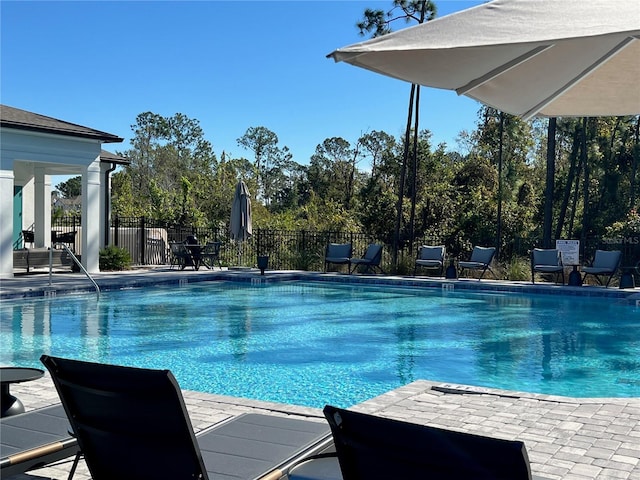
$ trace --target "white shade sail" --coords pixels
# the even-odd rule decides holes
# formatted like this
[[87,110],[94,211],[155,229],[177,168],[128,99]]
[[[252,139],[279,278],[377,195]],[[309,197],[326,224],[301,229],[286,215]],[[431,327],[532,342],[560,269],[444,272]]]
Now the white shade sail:
[[527,118],[535,116],[611,116],[640,114],[640,0],[495,0],[490,2],[418,25],[336,50],[329,55],[333,59],[416,84],[455,91],[502,111]]

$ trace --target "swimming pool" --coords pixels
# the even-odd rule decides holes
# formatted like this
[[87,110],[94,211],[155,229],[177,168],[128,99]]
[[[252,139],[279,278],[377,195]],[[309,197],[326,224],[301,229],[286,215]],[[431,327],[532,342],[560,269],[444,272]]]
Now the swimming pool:
[[162,287],[106,292],[97,300],[93,294],[1,302],[0,309],[0,360],[2,364],[40,367],[38,359],[42,353],[94,361],[172,370],[183,389],[317,407],[329,403],[346,407],[419,379],[578,397],[640,397],[640,309],[610,299],[505,293],[451,292],[431,288],[385,287],[317,282],[280,282],[255,285],[230,282],[206,282],[178,287]]

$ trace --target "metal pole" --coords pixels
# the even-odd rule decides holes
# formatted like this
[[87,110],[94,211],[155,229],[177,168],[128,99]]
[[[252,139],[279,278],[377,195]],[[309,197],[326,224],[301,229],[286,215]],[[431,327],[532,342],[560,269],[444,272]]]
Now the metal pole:
[[497,229],[496,234],[497,238],[496,243],[496,258],[498,258],[501,250],[501,239],[502,221],[501,217],[502,213],[502,192],[503,188],[502,175],[503,151],[503,141],[504,119],[504,113],[500,111],[499,136],[499,144],[498,167],[498,194],[497,217]]

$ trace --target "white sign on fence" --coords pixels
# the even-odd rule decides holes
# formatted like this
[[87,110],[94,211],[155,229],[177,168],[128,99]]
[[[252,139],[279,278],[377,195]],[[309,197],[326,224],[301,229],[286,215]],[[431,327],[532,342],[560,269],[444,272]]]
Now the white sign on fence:
[[567,266],[578,265],[580,264],[579,256],[580,240],[556,240],[556,249],[560,250],[562,255],[562,259],[563,265]]

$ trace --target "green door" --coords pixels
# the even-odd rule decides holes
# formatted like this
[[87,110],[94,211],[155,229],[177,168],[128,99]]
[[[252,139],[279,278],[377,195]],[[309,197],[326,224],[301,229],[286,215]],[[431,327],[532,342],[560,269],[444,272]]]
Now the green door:
[[22,235],[21,237],[22,227],[22,186],[14,186],[13,218],[13,248],[16,249],[23,248]]

